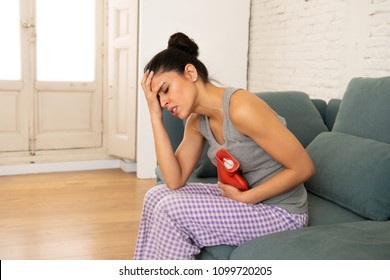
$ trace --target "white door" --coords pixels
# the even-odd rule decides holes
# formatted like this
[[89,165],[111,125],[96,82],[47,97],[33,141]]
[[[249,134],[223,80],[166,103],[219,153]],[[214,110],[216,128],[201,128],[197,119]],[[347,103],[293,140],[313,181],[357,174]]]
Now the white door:
[[95,0],[0,0],[0,152],[21,151],[29,151],[32,155],[38,150],[102,147],[102,139],[103,38],[103,1]]
[[109,3],[109,90],[108,111],[108,119],[109,123],[108,130],[108,153],[122,158],[135,160],[136,134],[136,125],[137,67],[138,1],[130,0],[110,0]]

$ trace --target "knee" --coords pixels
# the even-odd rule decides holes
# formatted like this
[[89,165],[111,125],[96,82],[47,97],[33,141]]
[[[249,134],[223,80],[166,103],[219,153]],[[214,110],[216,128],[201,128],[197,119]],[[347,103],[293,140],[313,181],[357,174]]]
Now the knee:
[[172,218],[177,217],[180,213],[184,212],[184,209],[180,199],[180,196],[173,194],[172,195],[168,195],[163,198],[159,200],[154,210],[154,214],[157,215],[166,215]]
[[172,190],[171,190],[165,185],[157,185],[147,191],[144,197],[144,204],[147,205],[156,205],[161,199],[170,194]]

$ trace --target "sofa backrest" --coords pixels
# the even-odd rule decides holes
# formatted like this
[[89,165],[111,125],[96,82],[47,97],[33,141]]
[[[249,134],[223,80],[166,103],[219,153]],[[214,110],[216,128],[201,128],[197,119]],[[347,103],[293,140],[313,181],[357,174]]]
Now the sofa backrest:
[[319,134],[306,149],[312,159],[316,169],[316,174],[305,183],[306,188],[313,193],[346,208],[359,215],[368,219],[384,221],[390,219],[390,77],[382,78],[358,78],[352,79],[340,104],[339,110],[332,131]]
[[340,132],[381,141],[386,143],[390,143],[390,77],[385,77],[381,78],[355,78],[350,81],[340,106],[339,112],[335,121],[333,132]]
[[286,119],[288,129],[294,134],[305,148],[318,134],[329,130],[325,123],[326,115],[326,105],[325,101],[313,100],[305,93],[296,91],[286,91],[282,92],[266,92],[256,93],[256,95],[263,99],[275,112]]

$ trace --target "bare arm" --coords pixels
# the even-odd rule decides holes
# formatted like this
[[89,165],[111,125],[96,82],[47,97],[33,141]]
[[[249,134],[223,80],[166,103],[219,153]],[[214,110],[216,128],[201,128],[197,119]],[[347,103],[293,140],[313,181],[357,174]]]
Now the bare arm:
[[282,165],[284,169],[268,180],[260,185],[245,192],[241,192],[233,187],[228,185],[220,184],[224,196],[240,201],[248,203],[257,203],[290,190],[306,180],[314,174],[314,167],[312,162],[306,151],[296,138],[280,121],[275,114],[266,103],[256,96],[247,92],[241,92],[241,94],[233,95],[230,110],[230,116],[237,129],[243,134],[251,138],[269,154],[273,158]]
[[173,189],[177,189],[183,186],[187,181],[200,157],[204,144],[203,136],[199,132],[197,128],[199,123],[197,116],[190,116],[187,122],[183,139],[176,152],[176,154],[173,149],[167,132],[162,119],[162,108],[158,98],[158,95],[164,82],[159,83],[155,88],[152,88],[152,82],[154,74],[155,73],[146,71],[141,82],[148,105],[154,137],[156,155],[158,163],[167,186]]

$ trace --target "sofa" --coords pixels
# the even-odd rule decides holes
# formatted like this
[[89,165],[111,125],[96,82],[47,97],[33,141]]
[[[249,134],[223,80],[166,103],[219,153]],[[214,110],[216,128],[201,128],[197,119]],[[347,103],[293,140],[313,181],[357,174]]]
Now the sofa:
[[[390,77],[380,78],[355,78],[351,80],[342,99],[333,99],[326,102],[320,99],[311,99],[306,93],[294,91],[254,93],[269,104],[271,108],[286,119],[288,128],[297,138],[306,149],[312,159],[317,173],[305,183],[308,194],[309,218],[309,226],[301,229],[275,233],[255,238],[238,247],[225,245],[202,248],[201,252],[196,258],[201,260],[210,259],[217,260],[222,259],[251,260],[260,259],[277,260],[282,259],[327,260],[390,259]],[[189,181],[202,182],[217,182],[216,168],[206,156],[207,145]],[[176,149],[182,138],[185,124],[165,111],[163,117],[173,147]],[[157,185],[164,181],[158,167],[156,167]]]

